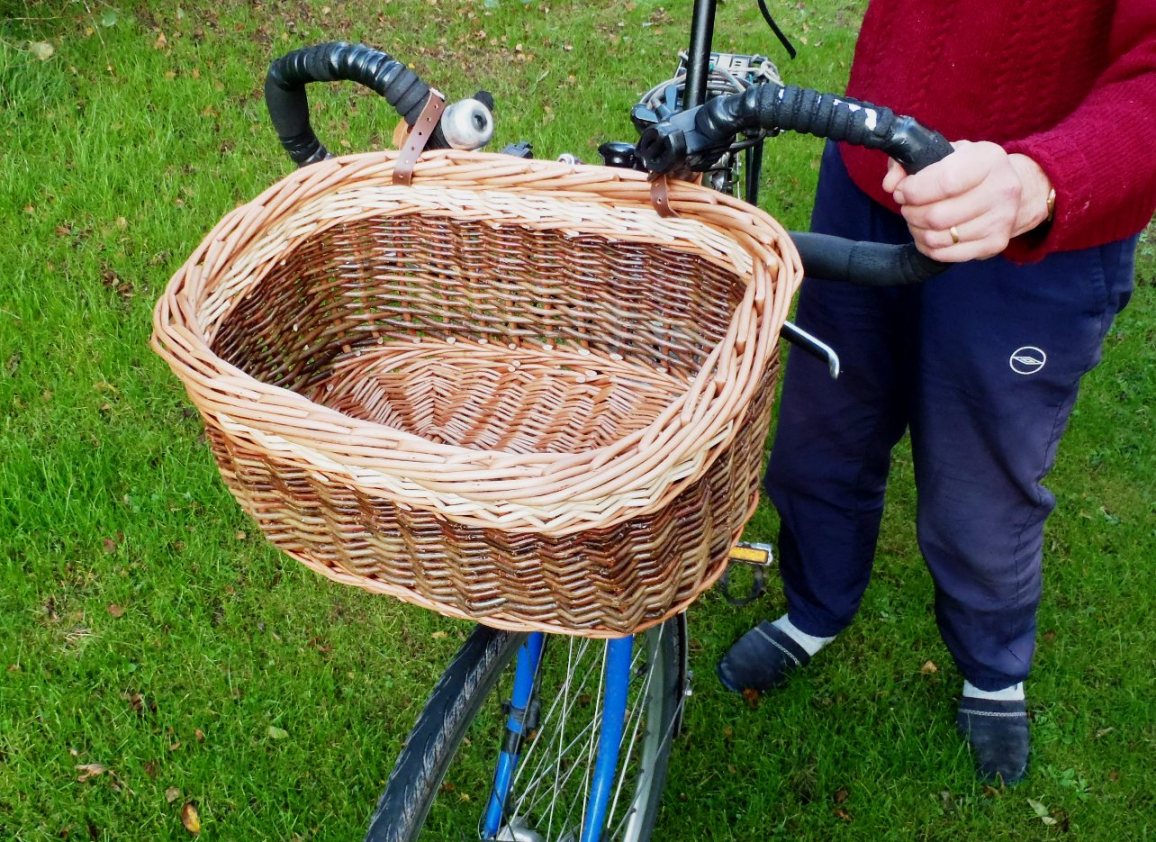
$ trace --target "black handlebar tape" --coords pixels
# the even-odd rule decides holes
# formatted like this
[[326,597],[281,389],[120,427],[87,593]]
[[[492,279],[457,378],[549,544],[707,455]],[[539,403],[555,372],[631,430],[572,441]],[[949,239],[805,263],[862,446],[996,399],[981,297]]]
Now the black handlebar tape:
[[[330,42],[293,51],[274,61],[269,68],[265,84],[265,98],[270,117],[282,145],[296,164],[303,166],[332,156],[313,132],[309,119],[309,108],[305,87],[307,83],[346,80],[366,86],[385,98],[412,127],[430,95],[430,87],[405,65],[383,52],[364,45]],[[439,126],[428,141],[427,148],[443,148],[447,145]]]
[[743,93],[713,98],[698,112],[694,128],[712,140],[727,144],[739,132],[760,130],[790,130],[883,151],[900,163],[910,175],[949,155],[953,148],[942,135],[926,128],[910,117],[896,115],[890,109],[805,88],[765,84],[752,86]]
[[790,236],[798,251],[807,275],[818,279],[843,280],[862,286],[883,287],[908,285],[928,280],[942,272],[949,265],[928,257],[918,250],[913,243],[898,245],[858,241],[836,236],[807,232],[791,232]]
[[[740,94],[712,99],[698,112],[695,129],[712,138],[718,132],[728,140],[738,131],[776,128],[801,132],[882,151],[900,163],[910,175],[951,154],[951,144],[939,133],[926,128],[910,117],[897,115],[889,109],[857,100],[793,86],[758,85]],[[844,280],[867,286],[892,286],[922,282],[943,272],[948,265],[922,254],[913,244],[897,245],[858,242],[824,235],[792,235],[808,274],[815,277]]]

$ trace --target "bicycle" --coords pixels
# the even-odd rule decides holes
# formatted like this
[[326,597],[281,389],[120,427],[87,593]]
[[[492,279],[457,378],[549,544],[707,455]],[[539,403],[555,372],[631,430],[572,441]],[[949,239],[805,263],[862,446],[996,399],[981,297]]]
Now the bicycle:
[[[433,690],[406,742],[371,819],[366,838],[372,842],[471,838],[525,842],[594,842],[601,839],[640,841],[650,839],[689,684],[685,614],[680,614],[640,634],[606,641],[476,627]],[[763,142],[771,134],[788,129],[880,148],[914,172],[951,152],[944,138],[884,108],[806,89],[784,87],[774,65],[764,57],[712,52],[715,0],[695,0],[689,47],[674,78],[649,90],[630,115],[641,134],[638,143],[603,143],[603,164],[685,176],[701,172],[707,184],[756,204]],[[435,126],[424,110],[435,96],[414,96],[415,75],[388,55],[359,46],[328,44],[291,53],[273,63],[265,89],[270,112],[284,147],[301,166],[329,156],[309,126],[304,84],[349,78],[381,93],[410,124],[424,126],[434,145],[474,148],[485,143],[493,130],[487,94],[453,104]],[[914,249],[844,241],[811,234],[791,234],[810,274],[877,285],[919,282],[943,268]],[[831,348],[787,323],[783,337],[826,360],[833,377],[838,375],[838,357]],[[792,49],[760,0],[760,9],[788,49]],[[503,150],[529,157],[528,144]]]

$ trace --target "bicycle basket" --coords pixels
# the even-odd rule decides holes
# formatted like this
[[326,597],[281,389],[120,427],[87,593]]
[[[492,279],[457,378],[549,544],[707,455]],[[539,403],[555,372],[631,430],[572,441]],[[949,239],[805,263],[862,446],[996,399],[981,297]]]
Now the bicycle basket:
[[777,337],[802,271],[786,232],[763,212],[694,184],[670,184],[671,218],[655,213],[646,176],[628,171],[526,160],[492,154],[439,151],[421,156],[409,187],[392,184],[395,153],[357,154],[304,167],[224,218],[174,276],[155,309],[153,345],[182,381],[200,411],[224,481],[270,542],[332,579],[491,626],[605,637],[642,630],[684,609],[717,578],[755,503],[777,364]]

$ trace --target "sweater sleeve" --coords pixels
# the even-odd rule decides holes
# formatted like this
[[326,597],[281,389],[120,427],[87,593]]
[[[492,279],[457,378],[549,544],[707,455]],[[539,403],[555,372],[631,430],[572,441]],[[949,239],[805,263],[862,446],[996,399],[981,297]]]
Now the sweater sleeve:
[[1048,175],[1056,191],[1055,218],[1045,229],[1014,239],[1005,255],[1018,262],[1031,262],[1053,252],[1089,247],[1128,237],[1144,229],[1156,209],[1156,3],[1151,0],[1119,0],[1107,47],[1111,60],[1078,107],[1054,127],[1003,144],[1008,153],[1021,153],[1034,159]]

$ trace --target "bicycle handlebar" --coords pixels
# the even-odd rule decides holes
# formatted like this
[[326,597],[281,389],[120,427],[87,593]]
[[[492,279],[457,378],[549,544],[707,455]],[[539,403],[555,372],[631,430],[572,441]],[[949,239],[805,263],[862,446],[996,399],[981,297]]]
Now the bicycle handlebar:
[[[645,169],[663,174],[683,169],[706,170],[725,152],[738,134],[744,132],[789,130],[884,151],[913,174],[951,154],[952,146],[942,135],[924,127],[911,117],[898,115],[887,108],[810,89],[768,83],[751,87],[741,93],[716,97],[701,106],[674,114],[668,119],[645,130],[636,149]],[[925,256],[911,243],[899,246],[862,242],[826,235],[791,232],[808,275],[872,286],[889,286],[921,282],[941,273],[949,265]]]
[[[275,60],[270,66],[265,83],[265,98],[270,117],[282,145],[296,164],[304,166],[333,156],[315,135],[310,123],[306,84],[313,82],[353,81],[371,89],[386,99],[412,128],[431,94],[431,88],[404,64],[381,51],[359,44],[329,42],[293,51]],[[479,148],[489,141],[493,129],[492,111],[493,101],[488,93],[481,91],[473,98],[461,100],[447,108],[425,148]]]

